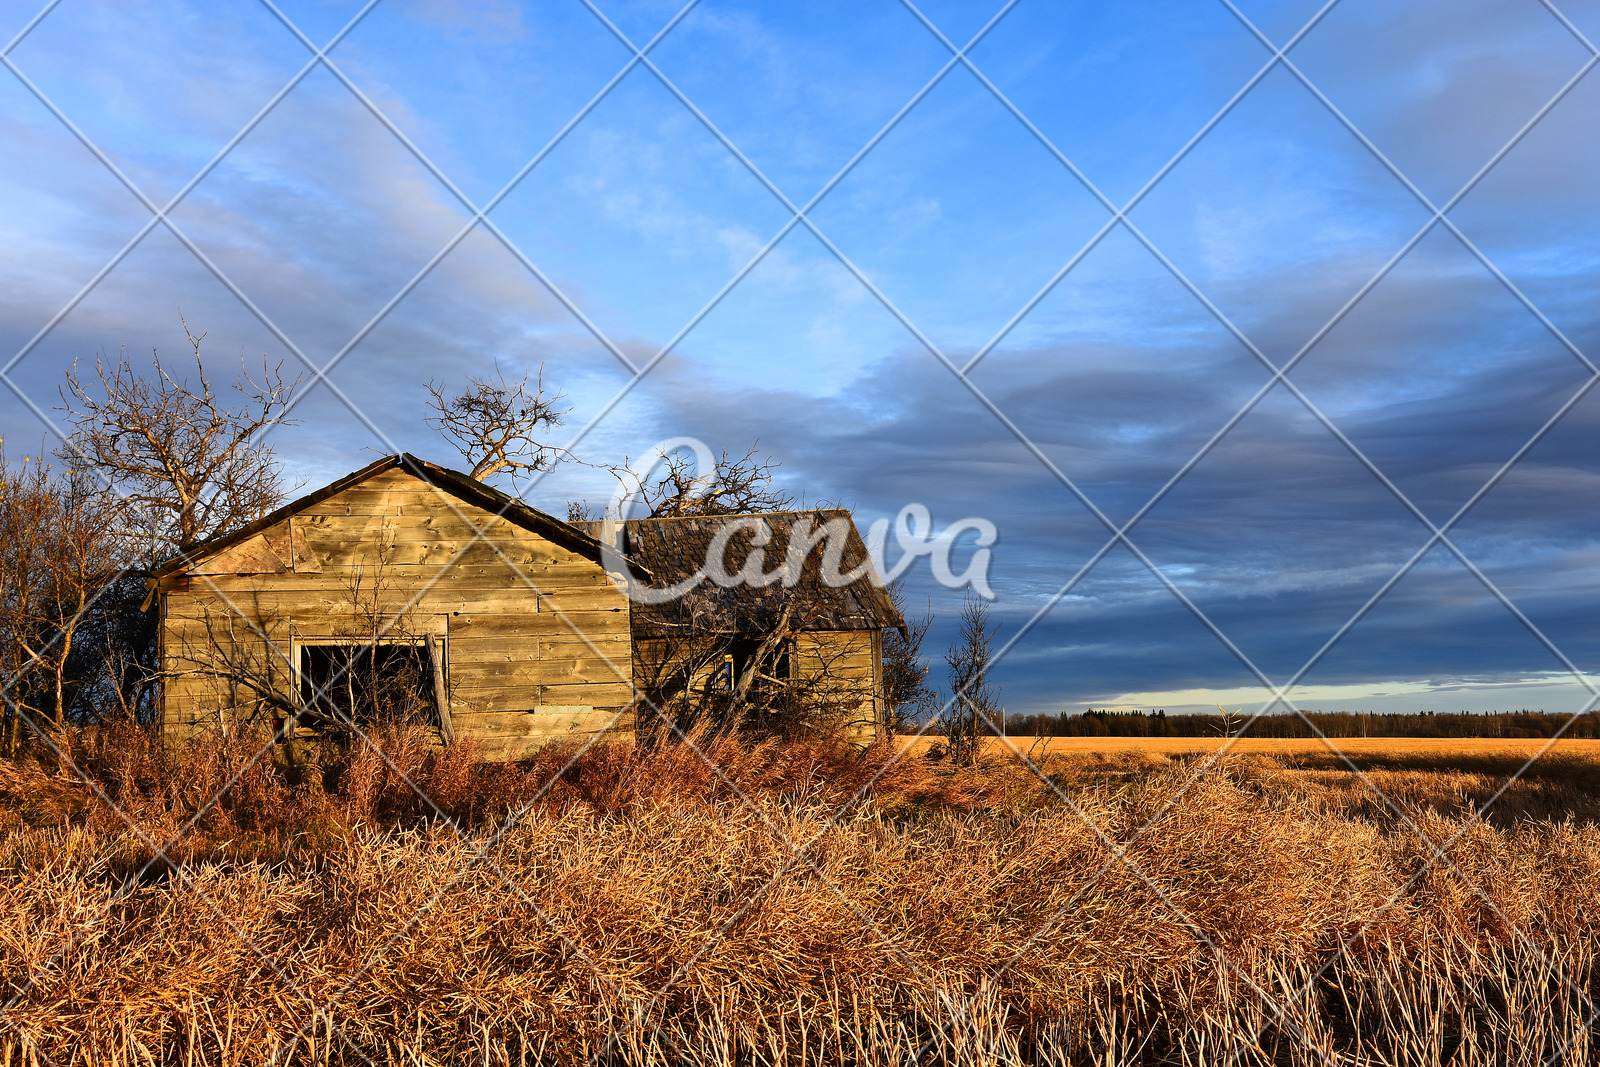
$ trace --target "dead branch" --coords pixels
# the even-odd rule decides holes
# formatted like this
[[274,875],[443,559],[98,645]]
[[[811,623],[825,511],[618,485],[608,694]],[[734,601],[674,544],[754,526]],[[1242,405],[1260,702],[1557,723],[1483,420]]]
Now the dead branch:
[[22,718],[61,726],[71,717],[83,720],[84,695],[106,687],[105,660],[94,654],[100,642],[86,639],[109,631],[115,606],[101,591],[118,579],[130,556],[128,542],[117,534],[121,526],[119,503],[79,470],[57,476],[41,457],[28,457],[13,467],[0,441],[0,676],[6,680],[6,701],[0,715],[0,750],[11,752],[19,745]]
[[698,472],[691,456],[674,452],[663,458],[664,472],[659,480],[647,483],[625,462],[611,471],[626,485],[637,486],[650,518],[745,514],[782,511],[793,507],[794,497],[773,487],[774,470],[781,464],[761,457],[756,445],[740,457],[732,460],[725,449],[712,471]]
[[989,623],[987,602],[970,594],[963,605],[957,638],[945,655],[953,701],[942,723],[956,765],[970,765],[975,762],[980,737],[990,731],[990,724],[999,721],[1001,713],[997,691],[989,684],[988,676],[991,665],[992,642],[999,625]]
[[506,470],[513,476],[536,473],[553,467],[567,452],[543,442],[544,431],[561,424],[571,409],[556,407],[565,394],[543,395],[542,366],[530,392],[526,372],[520,381],[508,384],[497,363],[495,380],[469,376],[467,390],[450,398],[443,384],[430,381],[427,387],[432,399],[428,406],[437,414],[424,421],[442,435],[472,464],[471,476],[481,480]]

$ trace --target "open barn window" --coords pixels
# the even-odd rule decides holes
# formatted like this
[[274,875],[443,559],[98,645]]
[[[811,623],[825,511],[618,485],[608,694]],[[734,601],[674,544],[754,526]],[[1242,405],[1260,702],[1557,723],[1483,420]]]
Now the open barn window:
[[739,638],[731,641],[724,659],[723,686],[731,690],[739,687],[749,672],[756,671],[756,677],[751,680],[751,692],[761,693],[773,687],[782,685],[790,679],[790,643],[786,641],[767,648],[765,657],[761,656],[765,640],[753,638]]
[[377,642],[326,642],[302,643],[299,647],[298,678],[302,725],[327,729],[348,729],[352,724],[364,728],[385,724],[415,723],[433,725],[436,713],[435,677],[429,647],[421,640],[386,640]]

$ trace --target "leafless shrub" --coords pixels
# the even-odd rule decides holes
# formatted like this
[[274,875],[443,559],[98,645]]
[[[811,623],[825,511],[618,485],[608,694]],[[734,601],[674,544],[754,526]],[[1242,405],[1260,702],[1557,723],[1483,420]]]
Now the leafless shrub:
[[947,651],[946,656],[951,692],[951,703],[942,723],[950,754],[957,765],[969,765],[977,759],[980,738],[999,726],[1002,713],[998,700],[998,691],[988,683],[988,675],[991,659],[991,644],[998,625],[989,623],[987,602],[969,594],[962,607],[957,638]]
[[58,473],[39,456],[11,464],[0,441],[0,678],[4,678],[6,697],[0,712],[0,753],[16,751],[25,717],[39,727],[92,717],[107,697],[106,643],[117,635],[115,614],[121,602],[99,595],[107,584],[115,581],[131,560],[130,544],[122,530],[124,508],[80,469]]
[[[298,382],[285,382],[279,368],[263,364],[260,382],[243,372],[235,386],[244,402],[230,406],[219,398],[201,360],[202,335],[196,336],[183,324],[195,357],[195,381],[171,370],[153,353],[151,373],[140,375],[122,352],[114,361],[96,358],[94,378],[85,381],[74,364],[60,393],[73,432],[57,453],[66,473],[51,477],[38,467],[28,482],[6,472],[7,573],[9,636],[1,656],[24,656],[27,670],[50,669],[55,676],[50,719],[88,721],[114,714],[148,719],[156,706],[159,681],[155,619],[139,609],[145,596],[140,571],[155,562],[265,514],[284,499],[276,460],[261,433],[281,423]],[[26,591],[47,587],[55,592],[34,602],[54,604],[48,627],[37,614],[24,624]],[[23,703],[6,705],[7,727],[0,739],[15,744],[18,713],[29,714]]]
[[809,588],[771,588],[764,597],[750,598],[708,582],[684,595],[672,607],[669,624],[636,641],[636,682],[647,699],[640,711],[640,730],[648,738],[701,728],[750,736],[796,738],[832,735],[870,725],[875,696],[871,678],[849,668],[854,646],[817,639],[811,632],[825,610]]

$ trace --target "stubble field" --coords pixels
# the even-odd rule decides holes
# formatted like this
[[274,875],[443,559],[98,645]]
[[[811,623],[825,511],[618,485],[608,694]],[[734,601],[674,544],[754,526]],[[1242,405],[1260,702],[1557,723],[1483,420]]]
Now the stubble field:
[[[1173,756],[1188,754],[1214,754],[1225,747],[1231,755],[1260,755],[1297,759],[1345,754],[1353,758],[1426,757],[1447,761],[1498,759],[1526,761],[1543,753],[1600,761],[1600,739],[1578,738],[1543,739],[1531,738],[1376,738],[1291,739],[1246,737],[1231,738],[1163,737],[1016,737],[986,739],[985,745],[992,759],[1018,755],[1034,757],[1079,755],[1146,754]],[[922,753],[939,743],[936,738],[907,736],[901,742]]]

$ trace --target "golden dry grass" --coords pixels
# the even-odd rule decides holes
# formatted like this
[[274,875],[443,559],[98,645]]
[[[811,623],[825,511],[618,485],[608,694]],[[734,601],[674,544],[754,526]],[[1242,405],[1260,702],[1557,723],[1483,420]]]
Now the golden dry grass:
[[[9,1003],[0,1034],[0,1064],[175,1063],[589,1063],[1396,1063],[1592,1062],[1597,1044],[1589,1016],[1600,937],[1600,823],[1584,804],[1598,763],[1570,756],[1553,773],[1507,792],[1493,822],[1471,820],[1472,798],[1499,783],[1479,770],[1381,769],[1396,806],[1378,805],[1350,771],[1245,754],[1210,767],[1192,755],[1049,753],[1049,788],[1012,759],[967,771],[830,744],[707,747],[722,777],[686,748],[597,747],[554,780],[570,752],[552,750],[526,768],[473,767],[462,753],[439,755],[404,733],[384,738],[390,756],[457,820],[436,819],[373,754],[332,755],[295,785],[269,767],[246,768],[244,739],[221,740],[172,759],[126,732],[73,738],[74,756],[146,832],[164,838],[195,816],[213,789],[243,769],[237,792],[202,815],[165,866],[127,826],[49,759],[0,763],[0,977]],[[1436,846],[1451,862],[1429,867]]]
[[[1461,738],[1380,738],[1290,739],[1245,737],[1233,739],[1227,750],[1234,755],[1262,754],[1277,757],[1319,756],[1336,752],[1352,756],[1427,756],[1445,759],[1490,756],[1529,759],[1548,749],[1548,754],[1574,756],[1600,761],[1600,739],[1561,738],[1551,742],[1543,739]],[[1223,738],[1185,737],[1012,737],[985,739],[986,751],[993,759],[1015,752],[1036,756],[1053,755],[1143,753],[1167,756],[1190,753],[1217,753],[1228,740]],[[903,737],[900,742],[921,753],[940,741],[926,737]]]

